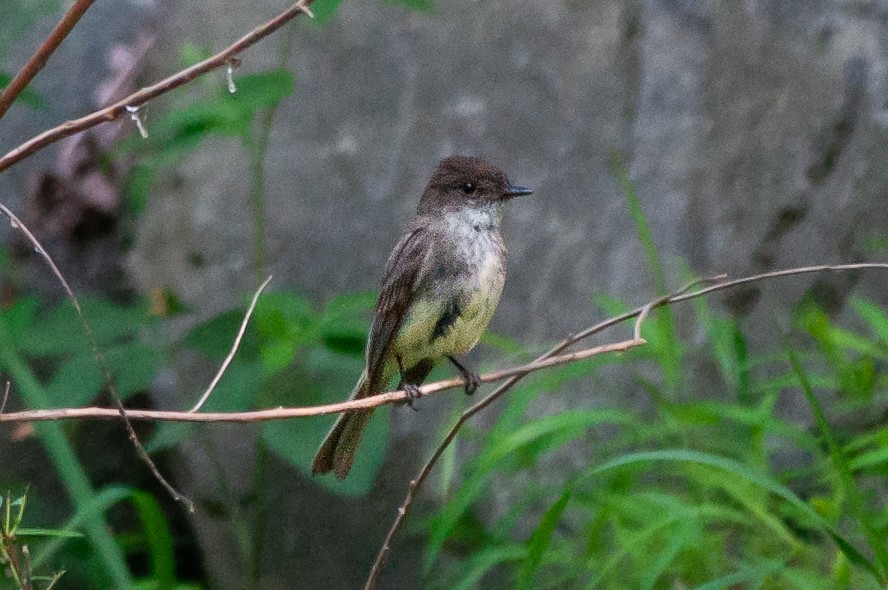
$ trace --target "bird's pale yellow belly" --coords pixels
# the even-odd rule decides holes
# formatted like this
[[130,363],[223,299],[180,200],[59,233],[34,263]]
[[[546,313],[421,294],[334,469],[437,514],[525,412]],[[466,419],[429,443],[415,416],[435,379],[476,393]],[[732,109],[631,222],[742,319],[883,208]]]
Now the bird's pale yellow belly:
[[400,357],[405,367],[410,367],[424,359],[437,360],[450,355],[464,354],[474,347],[486,329],[497,307],[504,283],[504,272],[502,261],[498,256],[489,255],[479,267],[475,277],[468,283],[475,287],[462,291],[460,313],[454,322],[441,334],[433,338],[435,327],[449,299],[421,298],[413,304],[393,346],[393,352]]

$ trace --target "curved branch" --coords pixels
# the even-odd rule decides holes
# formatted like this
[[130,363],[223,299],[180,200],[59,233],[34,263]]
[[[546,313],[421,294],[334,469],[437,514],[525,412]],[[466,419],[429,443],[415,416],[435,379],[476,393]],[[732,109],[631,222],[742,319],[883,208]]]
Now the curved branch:
[[36,136],[0,157],[0,172],[57,141],[103,123],[115,120],[122,115],[127,114],[127,107],[136,108],[209,72],[227,66],[230,60],[246,49],[257,43],[303,12],[311,17],[309,6],[314,0],[300,0],[282,13],[253,30],[226,48],[207,59],[185,69],[150,86],[143,88],[119,101],[109,106],[78,119],[68,121]]
[[37,51],[0,94],[0,120],[3,117],[15,100],[31,81],[42,69],[48,60],[93,3],[95,0],[76,0]]

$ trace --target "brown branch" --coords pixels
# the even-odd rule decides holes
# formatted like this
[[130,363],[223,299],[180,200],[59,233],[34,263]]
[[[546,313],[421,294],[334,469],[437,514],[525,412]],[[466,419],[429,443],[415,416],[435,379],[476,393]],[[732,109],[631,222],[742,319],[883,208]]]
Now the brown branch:
[[[538,358],[536,362],[549,358],[582,339],[600,332],[609,327],[634,317],[638,318],[634,327],[634,338],[639,339],[641,332],[641,323],[652,309],[668,304],[693,299],[717,291],[724,290],[745,284],[779,277],[828,271],[845,271],[867,269],[881,269],[888,270],[888,263],[862,263],[858,264],[822,265],[776,271],[725,281],[726,274],[691,282],[672,294],[655,299],[643,306],[604,321],[565,339],[548,352]],[[513,387],[525,374],[516,374],[481,401],[464,411],[430,458],[423,466],[415,479],[411,480],[405,499],[398,510],[397,515],[385,538],[367,579],[364,590],[373,590],[390,551],[393,539],[410,509],[418,491],[439,459],[465,423],[472,417],[491,404]],[[716,283],[692,292],[700,283]]]
[[3,117],[15,100],[31,81],[43,68],[51,56],[68,35],[83,15],[93,4],[94,0],[76,0],[37,51],[0,94],[0,120]]
[[192,501],[177,491],[160,472],[155,463],[148,454],[137,435],[127,414],[126,410],[116,388],[111,372],[99,347],[91,326],[83,313],[78,299],[53,260],[34,235],[13,212],[0,202],[0,210],[9,217],[12,227],[22,232],[34,247],[36,252],[42,256],[61,285],[72,304],[86,334],[89,345],[103,376],[103,383],[109,392],[116,407],[114,414],[122,419],[129,438],[135,447],[140,457],[145,463],[159,483],[165,488],[176,501],[182,501],[187,507],[190,512],[194,512],[194,505]]
[[122,115],[128,114],[127,107],[136,108],[155,98],[184,85],[202,75],[220,68],[226,67],[232,58],[263,39],[300,14],[304,13],[311,16],[309,6],[314,0],[300,0],[282,13],[246,34],[234,43],[211,57],[147,87],[143,88],[119,101],[109,106],[78,119],[68,121],[36,136],[0,157],[0,172],[57,141],[103,123],[115,120]]
[[[246,423],[306,417],[338,413],[348,410],[373,408],[407,400],[407,393],[399,390],[357,400],[353,400],[334,404],[289,408],[282,407],[264,410],[240,412],[194,413],[189,411],[127,410],[125,415],[132,420],[192,422],[223,422]],[[631,340],[598,346],[540,360],[525,365],[488,373],[480,377],[480,382],[489,383],[563,364],[574,362],[609,352],[624,351],[645,343],[645,340]],[[90,407],[46,410],[31,410],[0,414],[0,422],[31,422],[73,419],[111,419],[119,417],[119,413],[112,408]],[[423,396],[435,394],[454,388],[464,387],[464,379],[453,378],[423,385],[419,388]]]

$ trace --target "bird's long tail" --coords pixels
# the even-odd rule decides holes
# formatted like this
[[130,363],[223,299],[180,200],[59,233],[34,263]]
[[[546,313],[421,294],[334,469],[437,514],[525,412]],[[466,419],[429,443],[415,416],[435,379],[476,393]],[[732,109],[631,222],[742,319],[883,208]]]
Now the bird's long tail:
[[[312,466],[312,474],[317,475],[333,471],[338,479],[344,479],[348,474],[353,464],[364,431],[372,415],[373,409],[366,410],[353,410],[342,413],[324,440],[315,457]],[[349,399],[360,399],[371,395],[370,388],[366,374],[362,376]]]

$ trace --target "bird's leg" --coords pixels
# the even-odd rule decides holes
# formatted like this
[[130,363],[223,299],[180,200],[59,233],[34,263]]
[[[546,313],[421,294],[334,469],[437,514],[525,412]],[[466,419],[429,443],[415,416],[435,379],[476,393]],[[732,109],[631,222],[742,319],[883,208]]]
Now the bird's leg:
[[465,381],[465,385],[464,387],[466,395],[470,395],[474,394],[481,382],[480,379],[480,375],[475,371],[467,368],[454,357],[448,354],[448,358],[462,376]]
[[403,389],[406,395],[405,403],[414,411],[419,411],[414,405],[414,402],[422,397],[422,393],[417,384],[408,381],[408,377],[405,371],[401,357],[396,355],[400,376],[400,382],[398,387]]

